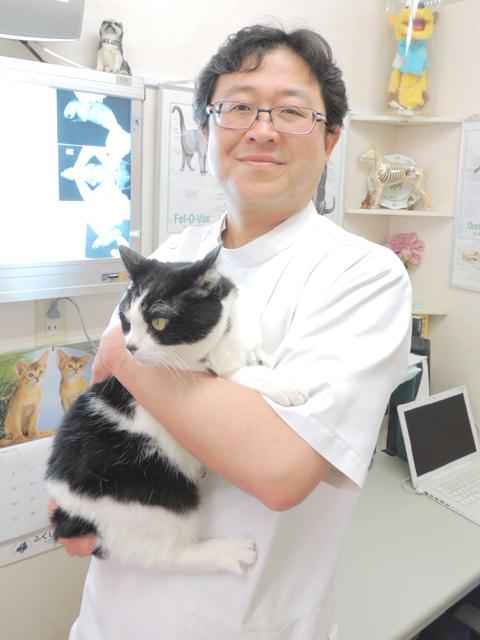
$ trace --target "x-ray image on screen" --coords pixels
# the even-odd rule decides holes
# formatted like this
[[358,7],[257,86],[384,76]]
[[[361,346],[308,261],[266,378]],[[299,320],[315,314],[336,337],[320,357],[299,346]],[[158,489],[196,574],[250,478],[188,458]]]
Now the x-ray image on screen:
[[0,136],[3,152],[0,161],[0,174],[2,178],[2,207],[5,214],[0,242],[0,264],[79,261],[90,258],[115,258],[119,256],[118,246],[130,244],[131,194],[132,99],[126,97],[102,95],[83,91],[74,91],[26,82],[6,82],[2,92],[2,116],[0,120]]
[[86,224],[85,237],[85,257],[92,258],[118,256],[118,245],[129,245],[130,217],[131,105],[129,100],[76,91],[57,89],[58,176],[60,201],[76,203],[78,212]]

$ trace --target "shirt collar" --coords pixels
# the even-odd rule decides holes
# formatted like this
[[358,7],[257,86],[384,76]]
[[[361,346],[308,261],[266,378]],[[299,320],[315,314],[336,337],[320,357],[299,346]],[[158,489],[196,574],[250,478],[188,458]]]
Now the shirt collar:
[[[233,260],[237,263],[241,262],[244,266],[252,266],[266,261],[289,247],[312,218],[317,218],[318,214],[312,201],[305,208],[294,214],[271,230],[238,248],[232,249],[222,247],[221,257],[227,261]],[[216,222],[212,230],[217,243],[222,244],[222,233],[226,229],[227,219],[227,213],[220,220]]]

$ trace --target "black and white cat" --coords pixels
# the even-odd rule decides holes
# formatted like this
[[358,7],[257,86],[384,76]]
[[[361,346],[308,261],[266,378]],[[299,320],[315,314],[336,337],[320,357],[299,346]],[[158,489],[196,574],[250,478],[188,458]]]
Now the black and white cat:
[[[51,518],[55,537],[74,537],[92,532],[100,542],[95,554],[149,567],[199,572],[226,571],[242,573],[256,561],[255,541],[244,539],[197,539],[200,503],[199,482],[203,472],[201,463],[179,445],[114,377],[94,385],[77,399],[66,415],[55,437],[46,475],[48,492],[58,505]],[[274,371],[259,363],[259,333],[251,321],[251,308],[241,312],[241,297],[235,285],[215,269],[218,248],[199,261],[190,263],[166,263],[144,258],[129,248],[120,247],[121,256],[132,280],[118,308],[127,348],[142,363],[173,368],[213,372],[259,390],[281,404],[301,404],[306,400],[302,393],[275,379]]]

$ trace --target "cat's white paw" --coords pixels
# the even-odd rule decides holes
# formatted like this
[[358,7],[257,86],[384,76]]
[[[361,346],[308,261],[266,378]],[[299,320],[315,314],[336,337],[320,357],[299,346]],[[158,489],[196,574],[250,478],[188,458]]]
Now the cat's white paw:
[[295,387],[291,380],[287,380],[285,375],[281,374],[277,371],[261,365],[255,366],[246,366],[239,369],[230,376],[231,380],[239,384],[255,389],[275,402],[283,406],[297,406],[305,403],[308,399],[308,395],[299,389]]
[[256,545],[254,541],[246,539],[226,539],[217,541],[217,554],[215,562],[219,569],[241,575],[245,574],[249,568],[256,562],[257,556]]
[[308,395],[304,393],[298,389],[276,389],[275,391],[271,391],[268,395],[269,398],[278,404],[284,406],[298,406],[306,403],[308,399]]

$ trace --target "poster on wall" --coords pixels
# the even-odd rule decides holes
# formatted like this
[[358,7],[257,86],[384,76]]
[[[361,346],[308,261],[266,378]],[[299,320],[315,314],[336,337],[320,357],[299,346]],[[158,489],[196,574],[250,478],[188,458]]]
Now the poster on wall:
[[451,262],[452,266],[451,282],[452,286],[471,290],[480,291],[480,120],[466,121],[463,126],[461,151],[460,156],[455,221],[455,231],[453,235],[452,258]]
[[45,347],[31,351],[0,354],[0,450],[8,446],[18,445],[54,434],[65,412],[73,402],[88,386],[91,373],[92,356],[84,351],[69,347]]
[[52,439],[65,413],[74,401],[88,386],[91,374],[92,355],[81,349],[69,346],[47,347],[38,349],[0,354],[0,485],[2,489],[0,501],[2,513],[0,520],[0,566],[21,560],[54,548],[55,542],[49,529],[48,514],[48,496],[44,482],[47,460],[51,452]]
[[157,245],[163,242],[169,235],[181,232],[186,226],[209,224],[219,219],[225,211],[226,205],[224,194],[216,180],[208,171],[206,154],[207,150],[206,141],[194,121],[192,108],[193,88],[189,82],[184,85],[168,84],[159,86],[158,117],[158,134],[156,196]]

